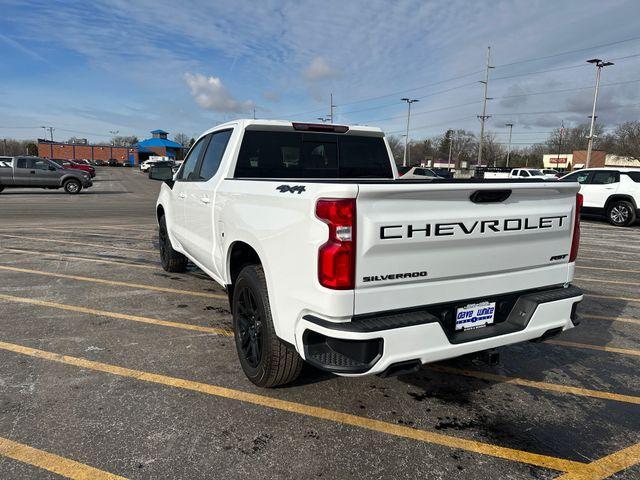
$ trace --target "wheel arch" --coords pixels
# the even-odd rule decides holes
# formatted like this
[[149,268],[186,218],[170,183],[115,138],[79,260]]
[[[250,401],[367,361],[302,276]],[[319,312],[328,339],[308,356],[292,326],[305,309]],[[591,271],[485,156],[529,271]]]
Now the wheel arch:
[[610,196],[607,200],[605,204],[605,215],[608,210],[611,204],[616,201],[627,201],[631,203],[636,210],[638,209],[638,205],[636,204],[635,200],[631,195],[625,194],[615,194]]
[[244,266],[252,264],[264,265],[260,256],[255,248],[245,241],[240,240],[236,240],[229,246],[227,256],[227,282],[228,280],[227,289],[230,303],[232,303],[233,297],[233,288],[236,280],[240,272]]

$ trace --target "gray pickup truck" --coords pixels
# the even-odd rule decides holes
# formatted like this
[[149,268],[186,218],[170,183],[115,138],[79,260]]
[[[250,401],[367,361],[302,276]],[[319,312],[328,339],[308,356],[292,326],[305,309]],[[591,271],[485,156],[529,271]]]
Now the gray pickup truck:
[[20,156],[16,157],[0,157],[0,192],[7,188],[33,188],[56,189],[63,188],[68,194],[77,194],[84,188],[92,187],[92,182],[89,173],[79,170],[65,169],[53,162],[43,158],[30,156]]

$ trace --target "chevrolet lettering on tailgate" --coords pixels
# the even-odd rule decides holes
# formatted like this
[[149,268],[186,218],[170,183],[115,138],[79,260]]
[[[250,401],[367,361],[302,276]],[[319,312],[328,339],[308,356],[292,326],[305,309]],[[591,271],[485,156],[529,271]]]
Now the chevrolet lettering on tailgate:
[[490,234],[525,230],[550,229],[560,229],[568,225],[566,214],[556,216],[542,216],[535,219],[527,218],[510,218],[498,220],[478,220],[470,222],[429,223],[417,225],[412,224],[380,226],[379,235],[381,240],[393,239],[471,235],[476,234]]

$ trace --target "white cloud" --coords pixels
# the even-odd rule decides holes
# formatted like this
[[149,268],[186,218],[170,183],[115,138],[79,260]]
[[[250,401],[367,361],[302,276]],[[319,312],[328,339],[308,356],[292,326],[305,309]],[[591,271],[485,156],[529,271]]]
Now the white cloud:
[[312,82],[334,79],[340,77],[339,71],[332,67],[324,57],[320,56],[314,58],[303,72],[303,76],[307,81]]
[[249,101],[239,101],[235,99],[223,84],[220,78],[211,76],[207,77],[202,74],[197,74],[185,73],[184,78],[197,104],[203,108],[222,113],[248,113],[254,106],[253,102]]

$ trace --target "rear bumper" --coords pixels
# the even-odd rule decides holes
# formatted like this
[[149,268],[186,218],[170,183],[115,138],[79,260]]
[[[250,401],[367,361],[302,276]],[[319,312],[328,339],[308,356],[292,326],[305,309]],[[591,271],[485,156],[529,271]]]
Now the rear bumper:
[[496,323],[480,329],[454,333],[451,316],[446,312],[455,311],[455,306],[468,303],[463,301],[452,304],[425,307],[404,312],[382,312],[372,315],[354,317],[350,322],[335,322],[312,315],[303,316],[296,329],[296,346],[306,361],[321,369],[344,375],[374,374],[382,373],[398,364],[434,362],[515,343],[542,338],[550,334],[570,329],[579,323],[576,311],[577,304],[583,299],[581,290],[573,286],[545,289],[496,297],[497,302],[504,301],[508,309],[500,319],[496,316]]

